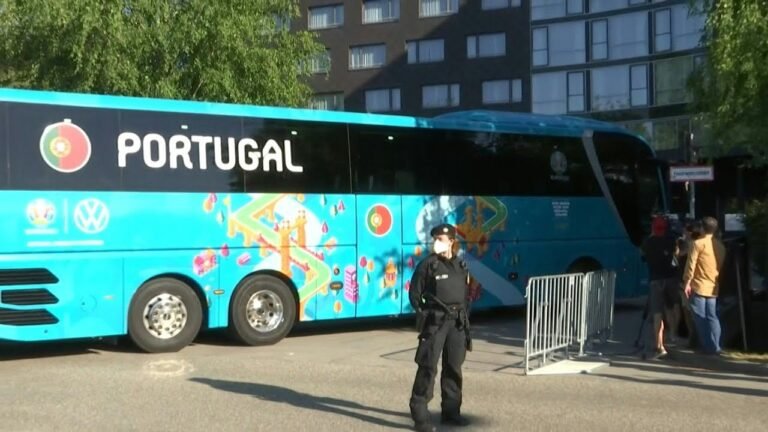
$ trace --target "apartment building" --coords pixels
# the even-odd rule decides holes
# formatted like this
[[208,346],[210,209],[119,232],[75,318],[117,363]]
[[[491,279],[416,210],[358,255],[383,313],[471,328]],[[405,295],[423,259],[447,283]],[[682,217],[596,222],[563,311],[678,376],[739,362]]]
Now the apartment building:
[[291,27],[312,30],[326,47],[326,53],[313,62],[313,74],[310,83],[316,94],[312,104],[312,108],[425,116],[433,116],[448,111],[479,108],[526,112],[530,110],[530,32],[528,0],[300,0],[304,17]]
[[695,139],[701,138],[700,128],[688,113],[689,94],[687,80],[693,70],[705,60],[701,39],[705,22],[704,15],[691,11],[688,0],[531,0],[531,61],[532,113],[580,115],[620,123],[646,136],[661,155],[669,159],[684,160],[685,141],[693,131]]

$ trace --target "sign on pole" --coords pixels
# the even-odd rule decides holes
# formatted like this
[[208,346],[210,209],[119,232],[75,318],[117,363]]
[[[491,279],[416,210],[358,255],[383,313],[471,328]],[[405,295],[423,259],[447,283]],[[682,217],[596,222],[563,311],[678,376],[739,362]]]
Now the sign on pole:
[[675,166],[670,168],[670,182],[689,182],[712,181],[714,180],[714,170],[713,166]]

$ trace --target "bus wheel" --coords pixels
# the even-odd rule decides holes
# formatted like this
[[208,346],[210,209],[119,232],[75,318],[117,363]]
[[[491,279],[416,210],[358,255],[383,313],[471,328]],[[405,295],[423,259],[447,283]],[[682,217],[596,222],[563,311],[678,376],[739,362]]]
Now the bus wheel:
[[202,319],[202,309],[200,301],[193,288],[178,280],[171,278],[158,278],[145,283],[135,294],[130,306],[128,316],[128,333],[135,344],[144,351],[153,353],[162,352],[175,352],[190,344],[197,335],[201,327]]
[[250,277],[241,282],[231,302],[230,309],[230,322],[229,329],[231,334],[244,343],[250,345],[267,345],[276,343],[285,337],[293,327],[296,317],[296,302],[291,288],[278,278],[263,274]]
[[602,266],[596,259],[589,257],[582,257],[571,263],[566,271],[567,274],[576,273],[586,273],[594,271],[601,270]]

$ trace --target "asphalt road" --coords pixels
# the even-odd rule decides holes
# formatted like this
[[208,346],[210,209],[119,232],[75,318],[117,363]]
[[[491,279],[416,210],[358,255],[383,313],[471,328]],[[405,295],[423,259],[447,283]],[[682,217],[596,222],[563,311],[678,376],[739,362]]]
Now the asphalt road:
[[[113,345],[94,341],[26,346],[0,345],[0,431],[361,431],[410,429],[408,399],[414,371],[415,334],[403,321],[351,328],[300,330],[275,346],[245,347],[210,333],[179,353],[154,355],[138,353],[128,344]],[[744,375],[687,367],[673,361],[642,362],[631,353],[639,310],[617,311],[615,340],[600,348],[612,363],[587,375],[524,376],[522,371],[523,321],[519,313],[479,318],[474,322],[475,348],[465,363],[464,413],[474,422],[467,430],[498,431],[705,431],[709,430],[768,431],[768,376]],[[438,416],[440,390],[437,386],[431,409]]]

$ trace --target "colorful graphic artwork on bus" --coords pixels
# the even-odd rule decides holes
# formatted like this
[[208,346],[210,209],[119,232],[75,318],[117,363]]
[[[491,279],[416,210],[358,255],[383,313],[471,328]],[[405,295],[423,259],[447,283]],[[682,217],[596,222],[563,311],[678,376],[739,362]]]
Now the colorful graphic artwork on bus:
[[[580,254],[595,256],[608,265],[618,265],[621,256],[606,256],[604,244],[598,241],[586,245],[568,238],[607,238],[618,228],[587,214],[594,214],[595,199],[590,202],[540,198],[510,199],[485,196],[430,196],[302,194],[195,194],[180,193],[158,194],[95,192],[66,192],[35,195],[14,194],[15,210],[7,220],[19,233],[6,240],[4,248],[51,252],[66,248],[79,251],[110,250],[175,250],[184,255],[181,271],[204,288],[209,301],[220,305],[218,315],[224,325],[231,294],[242,279],[252,273],[266,271],[291,281],[297,291],[300,320],[308,320],[397,315],[411,312],[408,296],[410,280],[419,262],[430,253],[430,227],[442,222],[455,223],[464,258],[483,289],[473,305],[477,308],[523,304],[526,278],[566,268]],[[157,259],[153,252],[128,257],[132,265],[146,269],[146,275],[161,274],[171,263],[168,258]],[[138,287],[142,281],[130,280],[125,284]]]
[[[347,211],[343,196],[288,194],[256,194],[219,196],[210,193],[203,199],[202,209],[222,226],[230,240],[221,246],[217,254],[212,248],[202,251],[193,258],[195,274],[202,275],[215,268],[235,250],[235,261],[241,274],[267,269],[279,272],[292,280],[298,291],[300,320],[396,314],[409,311],[407,296],[401,295],[409,289],[409,280],[418,261],[424,257],[429,244],[425,227],[434,221],[419,223],[427,214],[456,224],[457,232],[473,271],[488,282],[486,302],[495,305],[507,300],[519,301],[519,288],[501,278],[509,256],[502,243],[493,241],[493,234],[504,230],[508,214],[507,207],[498,199],[491,197],[466,197],[449,205],[444,202],[423,202],[417,207],[405,202],[399,210],[403,216],[396,217],[386,197],[358,197],[358,200],[370,199],[373,205],[358,201],[359,215]],[[361,222],[357,238],[350,236],[356,216]],[[414,221],[401,228],[399,219]],[[339,244],[339,235],[345,240]]]

